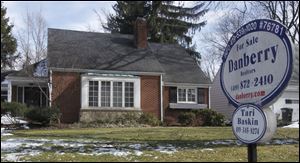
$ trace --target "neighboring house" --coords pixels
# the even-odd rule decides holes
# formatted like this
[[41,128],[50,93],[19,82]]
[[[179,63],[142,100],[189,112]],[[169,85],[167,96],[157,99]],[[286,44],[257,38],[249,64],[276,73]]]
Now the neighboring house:
[[[291,79],[288,85],[279,97],[274,102],[271,106],[269,106],[277,116],[278,119],[282,119],[282,113],[286,111],[285,109],[282,110],[282,108],[291,108],[293,110],[292,113],[292,117],[291,121],[298,121],[299,119],[299,80],[293,80]],[[211,90],[211,109],[223,114],[227,119],[231,121],[233,112],[235,109],[235,107],[229,103],[227,98],[224,94],[221,87],[220,82],[220,71],[219,71],[216,76],[213,82]]]
[[212,109],[224,115],[227,120],[231,121],[233,112],[234,112],[235,108],[228,100],[224,93],[223,93],[220,82],[220,68],[213,81],[213,83],[211,89],[211,109]]
[[283,115],[288,111],[284,108],[290,108],[292,112],[291,115],[291,120],[292,122],[299,121],[299,81],[291,80],[289,83],[289,84],[285,90],[277,100],[270,106],[279,119],[283,119]]
[[19,71],[15,71],[8,74],[3,82],[1,82],[1,92],[6,92],[4,93],[8,94],[7,99],[8,102],[15,101],[13,102],[25,103],[30,106],[39,106],[41,107],[48,106],[49,101],[48,98],[48,77],[47,60],[43,60],[39,62],[29,66]]
[[[172,44],[163,44],[147,42],[147,35],[146,22],[142,19],[137,19],[135,26],[135,36],[129,35],[100,33],[55,29],[48,29],[48,52],[47,60],[41,63],[48,62],[47,71],[49,71],[48,81],[44,81],[42,77],[37,77],[39,82],[31,82],[25,77],[20,77],[23,70],[8,76],[8,80],[12,88],[12,101],[16,101],[27,103],[29,98],[36,98],[38,93],[38,85],[44,86],[45,92],[49,92],[49,105],[56,105],[61,109],[62,115],[62,122],[67,123],[82,121],[93,121],[105,116],[109,117],[113,114],[121,114],[129,112],[144,112],[151,113],[161,120],[168,117],[172,117],[176,119],[179,113],[193,109],[201,109],[210,107],[210,91],[211,81],[206,77],[193,58],[183,48],[178,45]],[[30,95],[30,88],[34,88],[36,95]],[[40,95],[39,105],[43,104],[44,100],[42,95]],[[36,68],[40,66],[33,66]]]
[[1,102],[4,101],[11,101],[11,85],[9,85],[9,82],[5,79],[7,75],[9,75],[11,73],[15,72],[14,70],[6,71],[2,71],[1,69]]

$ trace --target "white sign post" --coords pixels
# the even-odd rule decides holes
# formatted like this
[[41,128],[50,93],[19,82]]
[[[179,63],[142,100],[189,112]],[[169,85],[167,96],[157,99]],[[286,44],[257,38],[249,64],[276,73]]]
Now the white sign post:
[[249,22],[237,30],[232,36],[228,43],[223,55],[220,76],[220,81],[222,89],[229,101],[236,109],[233,115],[232,123],[233,125],[233,131],[237,138],[243,142],[248,144],[248,161],[256,161],[256,144],[259,140],[264,141],[269,140],[275,132],[276,126],[276,119],[272,112],[268,111],[264,113],[263,108],[267,108],[280,95],[287,85],[291,77],[293,66],[293,50],[291,42],[287,34],[288,32],[285,26],[275,21],[266,19],[258,19]]

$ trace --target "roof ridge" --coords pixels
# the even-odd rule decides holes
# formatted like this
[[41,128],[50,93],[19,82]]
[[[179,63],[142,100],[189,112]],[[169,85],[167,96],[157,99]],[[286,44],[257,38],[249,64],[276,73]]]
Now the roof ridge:
[[97,32],[89,31],[85,31],[70,29],[54,28],[48,28],[48,32],[50,30],[51,32],[51,30],[55,31],[59,31],[72,32],[84,33],[99,34],[108,35],[123,36],[133,36],[133,34],[127,34],[115,33],[111,33]]

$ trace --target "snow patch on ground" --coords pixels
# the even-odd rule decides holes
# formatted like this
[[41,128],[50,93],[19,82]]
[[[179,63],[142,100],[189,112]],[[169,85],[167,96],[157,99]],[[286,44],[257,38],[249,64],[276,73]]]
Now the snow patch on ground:
[[18,124],[28,124],[28,122],[23,120],[18,117],[13,117],[9,114],[4,114],[6,115],[1,116],[1,124],[5,125]]
[[[67,153],[74,153],[82,155],[94,156],[107,154],[116,156],[121,157],[126,157],[134,155],[139,156],[143,155],[146,156],[149,154],[144,154],[143,151],[155,151],[167,154],[173,154],[178,151],[185,148],[189,148],[190,146],[197,147],[199,146],[190,144],[185,147],[179,146],[175,146],[171,144],[160,144],[152,145],[144,143],[137,143],[133,144],[103,141],[88,140],[80,139],[71,140],[55,139],[56,140],[48,139],[41,139],[19,138],[12,138],[8,139],[1,140],[1,151],[3,155],[1,156],[2,160],[13,161],[21,161],[21,158],[25,156],[34,156],[47,151],[54,151],[58,155],[63,155]],[[210,152],[215,150],[211,147],[220,145],[224,146],[239,145],[243,144],[237,140],[216,140],[214,141],[204,142],[204,143],[198,147],[205,147],[200,152]],[[299,140],[293,139],[274,139],[271,141],[264,144],[275,144],[279,145],[286,144],[295,144],[299,143]],[[2,127],[1,129],[1,134],[5,131]],[[154,159],[156,158],[151,155]]]
[[209,148],[205,148],[201,150],[201,152],[208,151],[215,151],[213,149]]
[[173,146],[170,144],[166,145],[168,146],[160,146],[160,144],[156,150],[155,148],[155,151],[159,151],[159,152],[168,154],[172,154],[178,151],[177,150],[174,146]]
[[20,153],[11,153],[7,154],[3,157],[6,161],[15,162],[19,162],[22,160],[20,159],[26,156],[35,156],[41,154],[41,152],[36,150],[27,149]]
[[285,126],[282,127],[285,128],[299,128],[299,121],[295,122],[292,123],[292,124]]

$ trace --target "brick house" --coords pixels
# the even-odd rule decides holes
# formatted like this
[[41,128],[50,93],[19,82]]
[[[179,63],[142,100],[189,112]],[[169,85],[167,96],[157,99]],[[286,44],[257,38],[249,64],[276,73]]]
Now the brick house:
[[[176,119],[179,113],[193,109],[201,109],[210,107],[210,91],[211,81],[206,77],[193,58],[180,45],[168,44],[151,43],[147,41],[147,35],[146,22],[142,19],[137,19],[135,26],[135,36],[129,35],[86,32],[56,29],[48,29],[48,58],[32,66],[37,69],[41,63],[48,63],[41,70],[47,71],[47,77],[39,76],[35,75],[34,78],[39,78],[40,83],[32,82],[28,79],[23,81],[17,77],[24,75],[23,70],[8,75],[6,79],[13,98],[9,97],[10,101],[17,101],[25,103],[31,100],[27,100],[32,92],[38,93],[37,85],[42,85],[46,92],[51,95],[46,100],[40,92],[40,98],[35,100],[37,105],[44,106],[44,101],[49,105],[57,105],[61,109],[62,115],[62,122],[67,123],[71,123],[81,121],[92,121],[104,116],[111,114],[120,114],[128,112],[145,112],[152,113],[162,121],[168,117],[172,117]],[[37,71],[33,70],[32,74]]]

